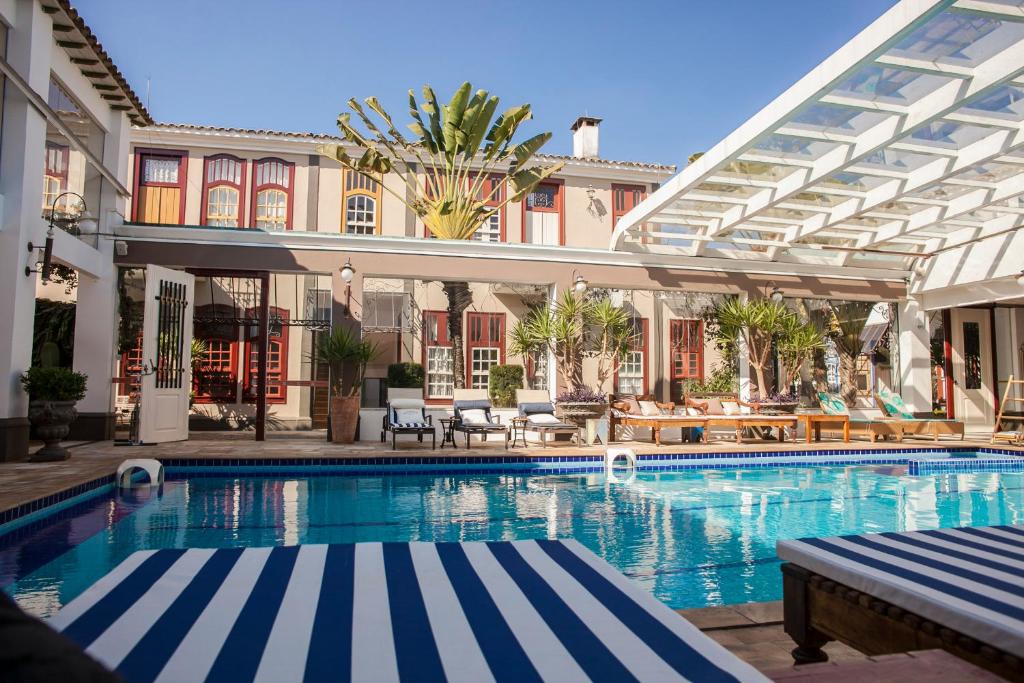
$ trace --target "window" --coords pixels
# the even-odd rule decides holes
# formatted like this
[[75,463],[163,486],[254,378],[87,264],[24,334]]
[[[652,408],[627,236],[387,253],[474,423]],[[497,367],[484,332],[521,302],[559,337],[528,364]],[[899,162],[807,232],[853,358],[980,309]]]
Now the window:
[[135,193],[133,198],[135,222],[170,225],[181,225],[184,219],[184,212],[187,153],[182,151],[162,150],[137,150],[135,168]]
[[470,312],[467,316],[467,324],[468,328],[467,343],[468,360],[467,365],[467,381],[469,388],[478,389],[487,388],[490,368],[504,362],[505,317],[503,313],[492,313]]
[[982,389],[982,370],[980,325],[976,322],[963,322],[964,370],[964,388],[968,390]]
[[375,181],[349,169],[344,169],[343,203],[344,209],[342,231],[348,234],[371,235],[380,233],[380,214],[379,210],[382,190],[379,182]]
[[193,366],[193,391],[196,403],[235,403],[237,399],[237,357],[239,329],[235,323],[228,321],[238,315],[233,306],[222,304],[208,304],[195,308],[195,338],[203,342],[203,352]]
[[[267,353],[266,390],[267,403],[281,404],[287,402],[288,326],[289,314],[287,310],[271,306]],[[246,356],[248,360],[245,372],[245,380],[243,390],[243,396],[246,401],[256,402],[258,395],[258,368],[260,347],[258,339],[259,332],[257,324],[249,327],[246,343]],[[249,309],[246,315],[251,318],[258,318],[258,309]]]
[[613,230],[619,220],[627,213],[641,202],[646,197],[646,191],[643,186],[625,185],[616,185],[612,184],[612,226]]
[[634,330],[630,340],[629,347],[618,367],[615,377],[616,393],[640,395],[648,393],[647,370],[648,325],[646,319],[633,319]]
[[427,399],[450,400],[453,395],[454,382],[452,348],[448,336],[448,317],[446,312],[434,311],[425,311],[423,322],[423,363],[426,371]]
[[258,229],[276,231],[291,229],[292,205],[292,187],[294,183],[294,164],[277,159],[271,158],[254,162],[252,212],[252,226]]
[[670,321],[670,382],[671,400],[676,401],[682,398],[684,381],[692,379],[697,380],[703,379],[703,326],[700,320],[683,320],[678,319]]
[[[486,219],[473,235],[472,240],[486,242],[501,242],[505,240],[504,231],[504,207]],[[499,206],[503,200],[505,189],[501,182],[501,176],[490,176],[481,183],[481,189],[479,193],[479,198],[486,201],[488,206]]]
[[202,209],[201,223],[206,226],[237,228],[242,226],[241,207],[242,190],[245,171],[245,161],[229,155],[218,155],[204,159],[204,203]]
[[526,197],[523,203],[524,216],[523,221],[523,234],[522,238],[524,243],[543,245],[555,245],[564,244],[563,207],[561,185],[554,183],[541,183]]
[[[44,215],[48,217],[55,201],[60,194],[67,190],[69,154],[71,149],[67,146],[47,141],[45,149],[44,188],[42,204]],[[62,205],[56,208],[61,209],[66,208],[66,201],[62,200]]]

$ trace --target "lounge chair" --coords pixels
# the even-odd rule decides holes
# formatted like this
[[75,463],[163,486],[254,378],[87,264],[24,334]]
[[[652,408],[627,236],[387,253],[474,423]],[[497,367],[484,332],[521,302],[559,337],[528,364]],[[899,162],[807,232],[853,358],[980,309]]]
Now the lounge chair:
[[736,443],[743,443],[745,429],[778,429],[779,441],[785,441],[786,429],[793,429],[794,436],[799,419],[793,414],[763,414],[764,406],[758,403],[747,402],[732,394],[714,394],[716,395],[698,396],[689,395],[684,398],[688,412],[694,410],[707,418],[708,427],[721,426],[734,429]]
[[[338,678],[359,683],[374,681],[617,680],[659,683],[691,681],[766,683],[770,680],[574,539],[452,543],[367,543],[258,548],[202,548],[145,550],[132,555],[48,620],[50,626],[101,663],[118,671],[125,680],[239,680],[320,681]],[[42,653],[46,673],[32,680],[56,680],[54,660],[66,642]],[[94,671],[87,666],[75,670],[77,681]],[[14,651],[11,639],[6,639],[4,655]],[[97,673],[88,680],[109,680]]]
[[540,390],[521,390],[516,390],[516,398],[520,421],[519,429],[522,430],[525,445],[525,432],[537,432],[543,447],[547,447],[548,443],[547,434],[570,434],[575,435],[577,444],[581,444],[580,426],[563,422],[554,415],[554,406],[551,402],[548,392]]
[[679,428],[683,430],[699,427],[703,429],[702,439],[707,440],[707,420],[699,414],[679,414],[674,404],[657,402],[653,395],[610,394],[609,399],[610,410],[609,417],[609,441],[617,441],[617,427],[638,427],[651,429],[653,442],[657,445],[661,445],[661,430],[667,428]]
[[509,434],[507,425],[501,424],[499,417],[491,414],[492,407],[485,389],[458,389],[454,391],[453,402],[454,416],[451,428],[454,431],[463,432],[466,436],[466,445],[467,449],[471,448],[471,435],[478,434],[484,442],[489,434],[502,434],[504,438],[505,449],[508,449]]
[[[1012,403],[1017,406],[1024,401],[1022,397],[1014,393],[1024,388],[1024,380],[1016,379],[1011,374],[1007,381],[994,425],[990,443],[1006,443],[1017,446],[1024,444],[1024,417],[1017,410],[1009,411],[1008,406]],[[1016,425],[1011,428],[1011,423]]]
[[777,542],[777,555],[783,560],[784,628],[797,644],[792,653],[798,664],[828,659],[821,649],[828,641],[838,640],[870,656],[940,648],[1009,680],[1024,681],[1024,612],[1022,608],[1021,567],[1024,562],[1024,526],[995,526],[803,539]]
[[900,443],[903,438],[903,425],[901,421],[886,417],[880,414],[876,416],[863,413],[853,413],[842,398],[836,395],[818,391],[817,397],[822,411],[827,415],[846,415],[849,420],[849,429],[851,433],[857,433],[867,436],[873,444],[880,438],[885,439],[893,436]]
[[430,434],[432,438],[432,449],[436,448],[436,431],[432,421],[432,417],[426,414],[425,402],[422,397],[422,389],[413,389],[389,388],[385,414],[382,421],[381,443],[386,442],[386,435],[390,432],[392,440],[392,448],[397,449],[396,437],[400,434],[414,434],[418,437],[418,441],[422,443],[424,434]]
[[900,421],[903,435],[918,435],[931,436],[937,442],[940,435],[959,435],[962,441],[965,435],[964,423],[955,419],[939,418],[928,415],[912,413],[905,404],[901,396],[883,388],[874,394],[875,401],[882,413],[886,416]]

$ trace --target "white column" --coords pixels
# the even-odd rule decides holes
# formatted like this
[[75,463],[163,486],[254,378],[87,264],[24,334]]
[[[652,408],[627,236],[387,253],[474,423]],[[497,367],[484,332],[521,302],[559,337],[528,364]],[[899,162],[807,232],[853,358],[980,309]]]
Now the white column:
[[[547,385],[550,397],[553,404],[558,394],[558,373],[556,365],[556,360],[553,351],[549,349],[546,352],[548,357],[547,368]],[[551,283],[548,289],[548,306],[554,311],[559,294],[559,290],[556,283]]]
[[916,299],[910,298],[897,304],[897,314],[899,333],[899,353],[901,389],[902,398],[912,412],[931,411],[932,403],[931,365],[930,356],[930,333],[928,327],[928,316]]
[[995,387],[996,399],[1001,401],[1006,388],[1006,384],[1009,376],[1015,374],[1015,367],[1020,345],[1014,318],[1012,314],[1015,309],[1004,307],[996,307],[994,311],[994,328],[992,332],[996,341],[996,356],[992,360],[996,368],[997,386]]
[[[0,193],[3,197],[3,214],[0,223],[0,319],[3,323],[0,327],[0,460],[23,457],[27,452],[27,398],[17,378],[30,366],[35,298],[36,276],[28,277],[24,274],[25,265],[34,265],[37,257],[27,251],[28,241],[41,246],[45,239],[46,226],[41,216],[46,122],[12,83],[5,86],[0,161]],[[48,93],[52,39],[52,23],[36,0],[17,0],[13,12],[14,21],[8,30],[7,60],[38,94],[45,99]]]
[[[80,414],[77,427],[86,430],[80,435],[84,438],[97,439],[112,438],[115,390],[111,380],[116,374],[118,313],[117,290],[117,269],[113,265],[115,242],[111,235],[119,232],[123,223],[122,216],[127,213],[126,199],[120,196],[111,184],[104,180],[98,197],[100,206],[88,208],[97,220],[100,236],[94,245],[101,255],[102,271],[93,275],[79,271],[74,348],[74,369],[88,376],[86,397],[77,405]],[[130,125],[126,115],[110,111],[109,128],[105,133],[102,158],[104,165],[126,186]]]
[[[751,370],[749,361],[747,345],[742,335],[737,340],[737,359],[739,383],[739,399],[745,401],[749,401],[751,397]],[[749,295],[745,292],[738,295],[740,301],[746,301]]]

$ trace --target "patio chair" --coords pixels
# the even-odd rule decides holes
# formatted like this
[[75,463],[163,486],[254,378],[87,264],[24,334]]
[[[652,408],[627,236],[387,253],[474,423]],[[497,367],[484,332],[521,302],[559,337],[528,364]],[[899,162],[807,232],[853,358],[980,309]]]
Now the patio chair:
[[545,449],[548,445],[547,434],[570,434],[575,436],[577,444],[581,444],[580,429],[578,425],[566,423],[555,416],[555,408],[551,402],[549,392],[541,390],[528,390],[518,389],[516,393],[516,400],[519,413],[519,428],[523,434],[525,446],[525,432],[537,432],[542,445]]
[[903,434],[931,436],[937,442],[940,435],[959,435],[962,441],[965,435],[965,428],[963,422],[953,419],[935,417],[927,414],[916,414],[911,412],[904,402],[901,396],[883,388],[873,394],[877,405],[884,415],[900,421]]
[[432,417],[426,414],[425,402],[422,397],[422,390],[418,389],[388,388],[387,395],[386,409],[382,421],[381,443],[385,443],[387,432],[391,434],[392,448],[397,449],[397,434],[415,434],[421,443],[425,434],[430,434],[432,438],[432,449],[436,449],[436,431],[432,421]]
[[[1013,393],[1024,387],[1024,380],[1016,379],[1011,374],[1007,381],[994,425],[990,443],[1007,443],[1011,445],[1022,445],[1024,441],[1024,418],[1017,410],[1009,411],[1008,406],[1012,403],[1017,407],[1024,399]],[[1011,426],[1012,422],[1016,426]]]
[[879,415],[875,416],[862,414],[854,414],[843,399],[837,395],[822,392],[818,392],[817,396],[822,412],[828,415],[847,416],[851,433],[859,433],[867,436],[872,444],[880,438],[885,439],[892,437],[901,442],[903,438],[903,427],[901,421]]
[[471,448],[471,435],[479,434],[484,442],[489,434],[502,434],[504,438],[504,447],[508,449],[509,436],[508,427],[500,422],[500,417],[491,415],[492,406],[485,389],[458,389],[454,391],[453,402],[454,417],[451,427],[453,431],[463,432],[466,436],[466,445],[467,449]]
[[827,655],[820,649],[831,640],[840,641],[870,656],[940,649],[1009,680],[1024,681],[1024,612],[1021,608],[1020,558],[1024,557],[1024,525],[925,530],[777,541],[777,554],[783,561],[784,629],[797,645],[792,654],[797,663],[826,661]]

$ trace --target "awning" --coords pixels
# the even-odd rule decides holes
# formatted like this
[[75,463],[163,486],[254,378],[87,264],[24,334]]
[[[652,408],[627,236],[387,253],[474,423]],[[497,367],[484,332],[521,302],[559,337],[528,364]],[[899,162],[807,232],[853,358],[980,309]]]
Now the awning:
[[967,241],[1017,230],[1024,222],[1024,6],[1019,0],[903,0],[618,221],[610,245],[619,250],[734,258],[750,266],[759,262],[811,263],[833,272],[869,267],[909,272],[918,256],[927,256]]
[[622,680],[764,681],[768,680],[576,542],[543,540],[487,543],[374,543],[239,549],[171,549],[137,552],[54,616],[49,623],[84,647],[89,654],[118,672],[128,681],[296,681],[353,680],[357,681],[444,680],[472,682]]

